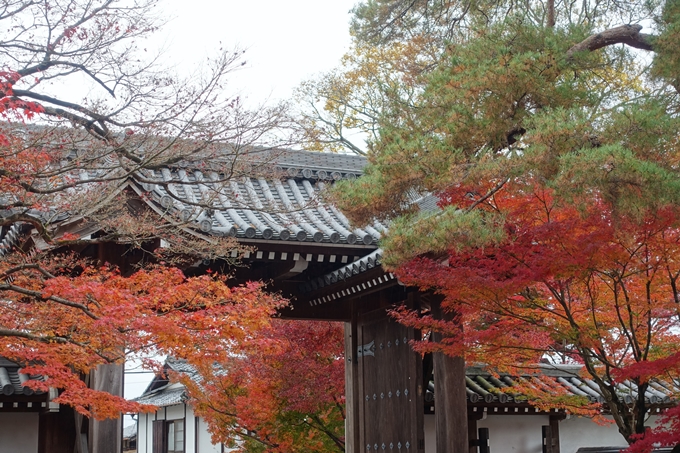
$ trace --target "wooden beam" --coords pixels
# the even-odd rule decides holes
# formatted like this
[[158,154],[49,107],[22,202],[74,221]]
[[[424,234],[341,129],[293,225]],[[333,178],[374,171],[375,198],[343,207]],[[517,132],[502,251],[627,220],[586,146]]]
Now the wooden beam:
[[[349,322],[352,316],[349,303],[355,303],[365,313],[382,309],[382,314],[387,309],[393,308],[398,303],[407,297],[407,289],[403,286],[395,284],[361,292],[356,294],[348,294],[335,300],[312,307],[309,302],[302,297],[296,297],[292,306],[280,311],[281,317],[289,319],[312,319]],[[273,289],[278,288],[274,285]]]

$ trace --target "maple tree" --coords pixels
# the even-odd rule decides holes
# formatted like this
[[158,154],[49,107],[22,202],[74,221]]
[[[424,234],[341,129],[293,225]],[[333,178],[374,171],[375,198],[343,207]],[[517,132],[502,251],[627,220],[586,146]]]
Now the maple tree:
[[344,452],[344,333],[342,324],[312,321],[274,320],[267,328],[252,331],[246,348],[217,366],[201,361],[195,365],[201,379],[192,380],[191,376],[178,376],[188,389],[195,412],[209,423],[213,443],[221,442],[243,451],[254,452]]
[[[0,352],[25,367],[24,372],[46,377],[27,385],[40,389],[55,388],[61,392],[55,402],[73,406],[79,413],[99,419],[119,417],[120,412],[149,409],[86,386],[82,378],[102,364],[121,364],[129,358],[141,358],[148,369],[160,366],[151,357],[160,353],[211,363],[239,353],[252,331],[265,328],[283,300],[265,293],[261,284],[251,283],[233,287],[217,274],[188,278],[172,265],[190,260],[223,257],[240,248],[232,238],[216,238],[211,243],[184,233],[184,219],[148,212],[124,188],[127,180],[170,186],[174,181],[150,180],[147,172],[175,165],[210,165],[222,184],[259,170],[239,161],[256,143],[263,147],[287,143],[278,132],[287,119],[284,106],[246,110],[237,97],[229,96],[224,89],[229,72],[243,64],[243,52],[220,49],[216,56],[188,77],[179,77],[148,50],[146,39],[162,25],[155,0],[128,1],[124,0],[64,1],[0,0],[0,116],[0,220],[2,238],[31,236],[27,246],[0,250]],[[66,219],[98,226],[94,234],[77,234],[58,227]],[[116,262],[106,263],[98,257],[97,247],[115,243],[125,245],[109,252]],[[197,200],[195,207],[209,207],[210,201]],[[162,238],[164,249],[156,249]],[[82,100],[77,96],[85,88]]]
[[[680,8],[677,1],[616,3],[592,1],[575,4],[551,1],[526,3],[504,2],[376,0],[359,4],[354,11],[353,31],[359,58],[354,65],[341,67],[339,89],[349,86],[351,105],[365,106],[372,99],[386,100],[373,114],[365,151],[370,161],[361,179],[336,185],[332,196],[355,221],[366,222],[375,217],[391,220],[390,231],[381,244],[386,254],[383,262],[404,282],[443,294],[442,307],[450,321],[398,310],[395,315],[404,323],[446,335],[441,343],[418,343],[421,351],[440,350],[507,371],[534,366],[540,360],[567,360],[584,364],[583,373],[596,383],[621,434],[637,450],[648,450],[656,441],[668,446],[678,444],[677,410],[667,411],[665,422],[648,432],[644,431],[650,403],[639,395],[628,400],[614,391],[614,384],[629,379],[645,390],[658,380],[677,378],[677,248],[679,194],[678,153],[678,25]],[[397,68],[400,55],[389,55],[389,48],[413,48],[425,64],[416,71],[397,70],[389,75],[402,85],[398,88],[352,75],[360,68],[368,66],[370,45],[383,49],[379,67]],[[304,119],[312,124],[312,141],[341,129],[328,127],[329,117],[345,106],[337,95],[322,119],[313,111]],[[547,403],[593,414],[593,409],[528,388],[540,404]],[[419,213],[417,200],[437,199],[438,209]],[[309,93],[322,99],[332,91],[309,89]],[[400,89],[412,95],[396,96]],[[652,29],[643,34],[643,23]]]
[[[677,280],[680,271],[676,257],[678,244],[677,209],[660,210],[638,222],[616,218],[604,203],[593,202],[584,213],[555,201],[550,191],[528,185],[521,193],[497,195],[489,206],[504,211],[505,237],[492,246],[469,247],[448,253],[445,266],[440,259],[419,257],[400,267],[398,273],[405,283],[436,291],[445,297],[442,307],[455,312],[454,321],[443,323],[429,316],[421,317],[405,309],[397,310],[397,318],[404,323],[443,333],[445,340],[438,344],[423,342],[416,347],[423,351],[443,351],[448,354],[465,357],[471,363],[491,363],[496,370],[521,375],[542,361],[583,364],[584,376],[594,381],[622,435],[630,442],[645,432],[652,403],[644,392],[663,390],[655,404],[661,403],[668,392],[649,379],[672,382],[675,373],[668,374],[656,361],[674,354],[678,338]],[[599,404],[567,397],[564,391],[520,386],[522,393],[531,397],[540,408],[557,407],[592,416],[599,414]],[[616,384],[633,381],[637,390],[624,394]],[[630,365],[644,366],[644,376],[631,372]],[[675,442],[677,436],[664,441]]]
[[88,388],[81,377],[101,364],[119,363],[135,357],[143,359],[150,368],[155,366],[155,354],[169,354],[198,361],[217,361],[238,353],[240,347],[247,345],[251,332],[265,327],[284,301],[264,293],[260,285],[253,283],[232,288],[221,278],[213,276],[186,278],[179,269],[171,267],[160,267],[138,271],[128,276],[122,276],[118,270],[97,265],[86,266],[81,259],[56,256],[40,263],[26,262],[13,265],[2,264],[2,301],[0,305],[0,343],[4,356],[25,365],[24,373],[46,376],[44,380],[29,381],[29,387],[46,391],[50,387],[62,390],[55,402],[71,405],[82,414],[100,419],[119,417],[121,411],[151,410],[117,396]]

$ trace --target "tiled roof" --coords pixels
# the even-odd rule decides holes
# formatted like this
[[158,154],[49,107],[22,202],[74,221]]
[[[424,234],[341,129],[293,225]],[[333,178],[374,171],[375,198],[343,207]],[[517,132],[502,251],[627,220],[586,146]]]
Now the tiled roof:
[[[320,194],[335,181],[359,177],[367,161],[362,156],[303,151],[261,149],[239,157],[242,163],[228,179],[222,172],[225,163],[213,158],[198,162],[181,162],[171,167],[141,170],[128,178],[126,185],[135,190],[146,203],[160,215],[167,216],[180,222],[182,227],[207,236],[232,236],[245,241],[279,243],[286,241],[310,244],[348,246],[366,251],[354,251],[353,255],[362,258],[335,271],[309,282],[302,291],[306,292],[341,281],[379,265],[382,251],[376,251],[378,241],[388,228],[378,222],[361,228],[353,227],[347,218],[335,207],[322,201]],[[17,223],[0,229],[0,257],[21,242],[22,224],[30,231],[31,224]],[[24,213],[46,223],[60,224],[70,220],[68,213],[30,211]],[[83,181],[95,180],[103,170],[88,169],[71,176]],[[69,233],[86,237],[96,225],[87,224]],[[433,204],[428,196],[414,201],[426,208]],[[36,237],[36,247],[48,247]],[[0,217],[5,217],[13,213],[0,211]]]
[[[362,229],[353,227],[337,209],[320,201],[319,195],[329,183],[343,179],[353,179],[359,176],[367,160],[361,156],[289,150],[255,150],[239,157],[240,169],[229,176],[223,175],[224,163],[215,158],[200,162],[182,162],[172,167],[140,170],[129,178],[129,182],[157,212],[171,215],[193,229],[208,235],[231,236],[251,240],[255,239],[366,245],[375,245],[385,227],[378,223]],[[70,176],[85,182],[103,177],[100,173],[110,173],[110,169],[89,169]],[[0,239],[0,255],[14,245],[18,230],[5,230]],[[22,212],[43,222],[54,223],[56,213]],[[6,217],[14,213],[8,210],[0,213],[0,217]],[[59,213],[58,222],[68,217],[68,213]]]
[[18,242],[21,236],[21,224],[16,223],[7,227],[3,227],[0,231],[0,258],[8,253],[9,253],[14,246],[18,245]]
[[137,424],[133,424],[128,426],[123,429],[123,437],[124,439],[128,439],[136,437],[137,433]]
[[[563,389],[568,394],[586,397],[592,402],[604,403],[604,399],[594,381],[579,376],[580,366],[548,366],[542,368],[539,373],[528,374],[523,376],[517,376],[501,375],[496,377],[481,367],[469,367],[466,371],[466,388],[467,400],[471,403],[488,404],[527,403],[526,398],[509,390],[521,379],[537,388],[549,389]],[[667,382],[652,381],[645,394],[645,399],[648,404],[655,405],[670,404],[673,396],[680,390],[677,386]],[[637,396],[637,387],[631,381],[625,381],[616,385],[617,391],[625,402],[632,403]],[[431,381],[428,390],[430,401],[435,387]]]
[[17,395],[25,395],[29,396],[35,394],[41,394],[45,392],[37,391],[25,386],[25,382],[32,379],[35,380],[42,380],[42,377],[38,376],[31,376],[18,372],[21,368],[19,365],[4,358],[0,358],[0,393],[6,396]]
[[175,372],[189,375],[193,378],[198,375],[197,371],[194,366],[190,364],[186,361],[181,359],[176,359],[172,357],[168,357],[166,360],[165,365],[166,368]]
[[146,394],[134,399],[134,401],[143,404],[147,404],[162,407],[174,405],[182,403],[186,400],[186,393],[184,387],[180,387],[170,388],[171,384],[167,386],[162,387],[150,393]]
[[203,233],[221,236],[234,236],[239,238],[309,242],[371,245],[376,243],[385,227],[378,224],[361,229],[352,227],[346,217],[333,207],[319,201],[319,194],[327,184],[317,176],[320,170],[308,176],[297,174],[291,177],[289,171],[283,178],[245,177],[234,180],[224,181],[218,173],[209,171],[178,169],[164,169],[145,174],[146,181],[159,181],[154,184],[146,182],[141,185],[157,211],[173,215]]
[[301,284],[299,288],[301,292],[305,293],[313,291],[333,284],[348,279],[353,276],[360,274],[380,265],[383,253],[382,249],[377,249],[355,261],[344,266],[317,279]]
[[[171,383],[167,375],[157,375],[140,397],[134,399],[135,402],[161,407],[174,405],[182,403],[186,400],[186,392],[184,387],[180,385]],[[170,370],[178,373],[187,374],[193,379],[197,379],[197,374],[196,369],[185,361],[168,357],[165,362],[164,366],[164,370]]]

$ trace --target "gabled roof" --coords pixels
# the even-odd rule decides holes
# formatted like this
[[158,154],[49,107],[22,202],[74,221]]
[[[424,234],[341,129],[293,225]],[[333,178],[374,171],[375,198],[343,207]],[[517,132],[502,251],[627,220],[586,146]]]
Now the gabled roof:
[[137,434],[137,425],[133,424],[128,426],[123,429],[123,438],[125,439],[129,439],[136,438]]
[[186,391],[183,385],[176,383],[171,383],[167,372],[172,371],[188,375],[193,379],[197,378],[197,373],[194,367],[185,361],[168,357],[165,362],[163,374],[157,374],[147,387],[143,394],[132,401],[142,404],[147,404],[162,407],[174,405],[183,403],[187,398]]
[[182,386],[176,386],[168,385],[168,386],[160,388],[148,394],[145,394],[133,400],[137,403],[153,405],[159,407],[163,407],[175,405],[183,403],[186,401],[186,389]]
[[[236,167],[229,176],[224,174],[225,163],[214,158],[198,162],[182,162],[168,167],[140,170],[132,174],[121,187],[130,186],[159,214],[172,216],[188,228],[209,236],[234,236],[245,240],[286,241],[375,246],[386,226],[379,223],[361,229],[353,227],[345,216],[334,207],[320,201],[319,194],[334,181],[358,178],[367,161],[360,156],[292,150],[256,149],[238,156],[238,160],[228,157]],[[69,218],[69,214],[30,210],[21,212],[43,223],[57,223]],[[86,184],[110,173],[111,169],[88,169],[69,176]],[[15,226],[0,232],[0,254],[4,253],[14,245],[19,232]],[[15,214],[10,210],[0,213],[0,218]]]
[[[362,156],[276,149],[253,149],[236,157],[226,152],[224,159],[212,157],[201,161],[179,162],[170,166],[138,170],[116,185],[118,190],[92,202],[94,206],[103,205],[116,194],[126,190],[137,194],[139,202],[171,222],[193,235],[207,239],[217,236],[230,236],[257,249],[255,253],[244,252],[243,258],[271,267],[271,273],[262,272],[265,279],[277,279],[286,296],[297,298],[295,304],[304,304],[308,311],[296,310],[295,317],[320,317],[317,305],[365,293],[372,290],[397,285],[396,277],[379,269],[382,251],[378,249],[378,241],[387,230],[386,226],[378,222],[362,228],[354,227],[338,208],[322,200],[322,192],[336,181],[360,177],[367,160]],[[68,212],[48,212],[30,211],[21,213],[51,227],[54,238],[66,233],[72,236],[86,238],[100,230],[95,222]],[[0,256],[15,247],[28,245],[41,250],[51,247],[35,231],[32,224],[20,222],[0,227]],[[109,168],[86,168],[69,177],[83,181],[85,187],[113,171]],[[330,316],[334,319],[344,319],[348,315],[338,307]],[[8,210],[0,213],[0,218],[14,214]],[[368,271],[372,273],[366,284],[362,284]],[[315,266],[303,266],[303,261],[314,262]],[[222,172],[230,168],[232,173],[226,175]],[[413,201],[421,206],[423,199]],[[141,206],[134,200],[135,210]],[[32,233],[27,244],[27,233]],[[238,257],[233,250],[231,258]]]

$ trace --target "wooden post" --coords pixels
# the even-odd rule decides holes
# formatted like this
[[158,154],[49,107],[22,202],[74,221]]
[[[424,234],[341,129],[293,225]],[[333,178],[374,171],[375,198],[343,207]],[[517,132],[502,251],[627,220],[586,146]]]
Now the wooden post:
[[[122,427],[121,418],[99,421],[92,418],[89,422],[89,451],[92,453],[117,453],[122,452]],[[123,365],[112,365],[100,365],[92,374],[90,382],[91,388],[96,390],[105,391],[114,395],[123,396]]]
[[551,453],[560,453],[560,445],[559,426],[559,422],[567,416],[561,412],[560,414],[550,415],[549,422],[550,431],[551,439]]
[[346,430],[345,435],[345,453],[357,453],[361,452],[360,435],[359,404],[360,398],[358,395],[359,379],[358,371],[357,350],[358,346],[357,337],[357,324],[356,313],[354,313],[351,322],[345,324],[345,387],[346,413],[345,426]]
[[482,410],[474,412],[468,412],[468,431],[469,449],[469,453],[478,453],[478,440],[479,442],[477,427],[477,421],[483,419],[485,412]]
[[551,427],[543,424],[542,429],[542,453],[552,453],[552,442]]
[[478,433],[478,441],[479,453],[490,453],[489,438],[489,428],[479,428]]
[[[465,387],[465,363],[463,357],[450,357],[440,353],[434,353],[435,415],[436,449],[437,453],[453,453],[469,451],[467,405]],[[431,305],[432,314],[437,319],[452,319],[451,314],[443,313],[440,298],[433,298]],[[434,334],[434,341],[441,341],[441,334]]]

